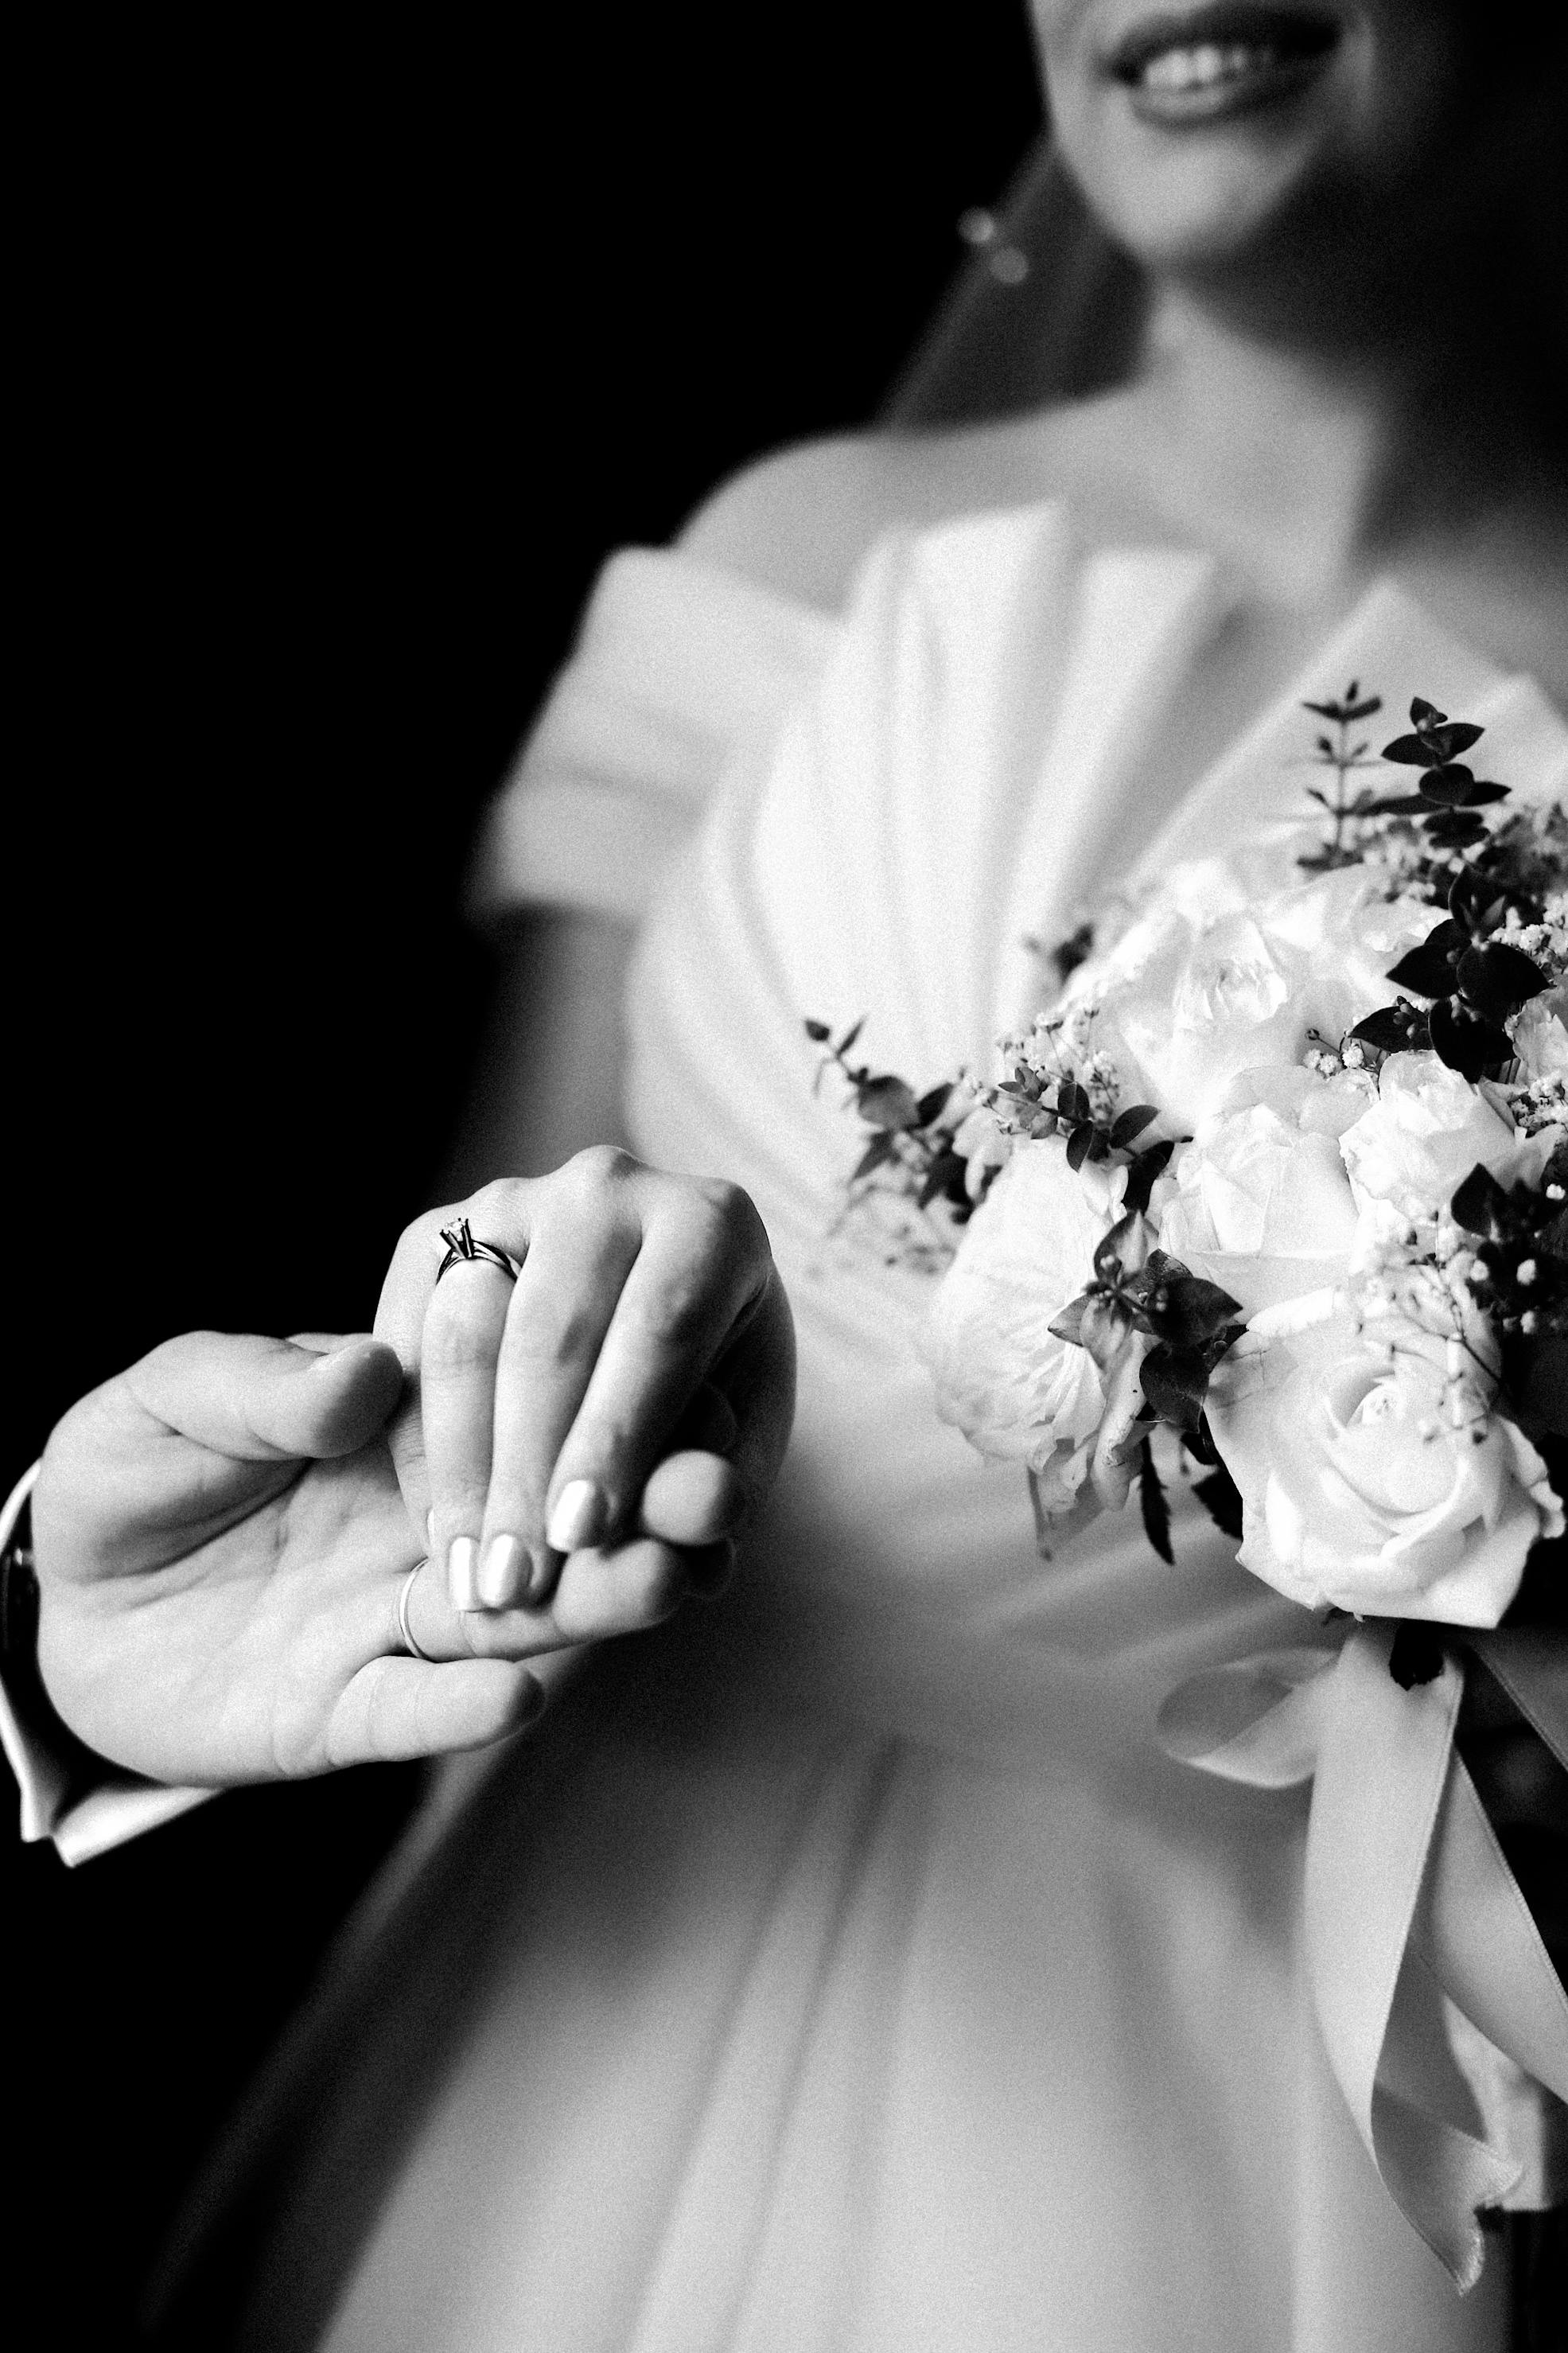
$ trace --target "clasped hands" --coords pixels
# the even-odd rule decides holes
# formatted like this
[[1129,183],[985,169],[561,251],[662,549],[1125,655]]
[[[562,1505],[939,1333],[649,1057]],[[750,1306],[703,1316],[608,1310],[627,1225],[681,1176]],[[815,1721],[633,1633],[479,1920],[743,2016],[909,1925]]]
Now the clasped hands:
[[[50,1436],[33,1501],[41,1671],[56,1708],[84,1741],[112,1761],[163,1781],[216,1785],[481,1746],[527,1723],[543,1696],[529,1663],[563,1648],[649,1626],[726,1576],[735,1532],[770,1488],[786,1444],[794,1395],[793,1327],[760,1218],[737,1187],[661,1175],[607,1147],[582,1154],[547,1178],[502,1181],[409,1226],[395,1250],[371,1336],[302,1335],[288,1342],[195,1333],[169,1342],[74,1407]],[[458,1214],[521,1265],[516,1280],[485,1260],[457,1265],[437,1283],[441,1228]],[[398,1598],[419,1652],[409,1656],[399,1637]]]

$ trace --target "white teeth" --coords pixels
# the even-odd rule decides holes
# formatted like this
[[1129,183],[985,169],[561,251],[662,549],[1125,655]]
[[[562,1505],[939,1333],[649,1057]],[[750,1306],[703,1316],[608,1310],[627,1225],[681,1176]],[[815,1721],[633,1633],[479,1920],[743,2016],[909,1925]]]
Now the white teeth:
[[1181,92],[1215,87],[1275,63],[1276,52],[1268,46],[1205,44],[1164,50],[1148,61],[1141,78],[1144,88],[1164,93]]

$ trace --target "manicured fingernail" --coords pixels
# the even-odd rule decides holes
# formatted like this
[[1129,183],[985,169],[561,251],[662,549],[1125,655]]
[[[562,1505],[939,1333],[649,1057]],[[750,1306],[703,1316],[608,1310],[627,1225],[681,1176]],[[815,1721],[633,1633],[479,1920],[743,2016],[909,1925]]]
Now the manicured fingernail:
[[483,1607],[495,1610],[511,1605],[528,1580],[529,1563],[521,1539],[513,1534],[502,1534],[492,1538],[486,1549],[479,1572],[479,1597]]
[[477,1590],[478,1545],[472,1537],[462,1536],[453,1540],[447,1552],[447,1572],[453,1607],[460,1612],[471,1612],[480,1606]]
[[555,1585],[559,1565],[555,1556],[545,1546],[529,1553],[519,1597],[523,1606],[532,1608],[541,1606],[549,1599]]
[[595,1542],[603,1531],[605,1512],[605,1500],[597,1486],[589,1480],[580,1479],[570,1482],[561,1492],[551,1513],[546,1529],[547,1542],[556,1551],[566,1554]]

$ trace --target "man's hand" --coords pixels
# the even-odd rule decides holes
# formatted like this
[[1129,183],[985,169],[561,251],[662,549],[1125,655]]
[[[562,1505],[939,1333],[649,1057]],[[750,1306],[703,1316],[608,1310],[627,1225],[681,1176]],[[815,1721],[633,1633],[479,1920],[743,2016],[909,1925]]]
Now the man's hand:
[[92,1748],[115,1762],[168,1783],[225,1784],[483,1745],[525,1723],[542,1701],[538,1681],[510,1658],[474,1658],[459,1640],[447,1662],[427,1665],[402,1652],[396,1613],[401,1584],[419,1557],[382,1431],[402,1392],[402,1370],[392,1350],[367,1336],[282,1341],[195,1333],[168,1343],[73,1408],[49,1439],[32,1507],[40,1595],[39,1653],[45,1683],[62,1717]]

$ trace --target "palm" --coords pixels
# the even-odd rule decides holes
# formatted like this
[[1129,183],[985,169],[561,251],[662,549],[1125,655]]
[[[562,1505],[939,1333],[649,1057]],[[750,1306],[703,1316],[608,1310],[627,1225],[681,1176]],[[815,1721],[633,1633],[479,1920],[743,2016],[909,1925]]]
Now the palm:
[[375,1752],[355,1682],[394,1646],[398,1582],[416,1556],[385,1445],[376,1441],[344,1461],[305,1465],[279,1493],[266,1493],[255,1464],[216,1465],[191,1446],[191,1496],[210,1506],[224,1483],[242,1517],[180,1553],[178,1530],[162,1535],[163,1557],[121,1554],[111,1573],[53,1586],[45,1669],[70,1719],[98,1750],[156,1779],[226,1781],[313,1772]]
[[[319,1772],[333,1766],[470,1745],[506,1731],[526,1690],[521,1670],[497,1658],[430,1664],[396,1654],[399,1586],[419,1556],[386,1445],[379,1433],[330,1461],[307,1461],[249,1431],[187,1433],[164,1400],[152,1409],[142,1366],[79,1405],[52,1438],[33,1506],[43,1592],[39,1660],[53,1698],[73,1729],[103,1756],[161,1781],[217,1783]],[[380,1423],[374,1399],[359,1401],[359,1422]]]

